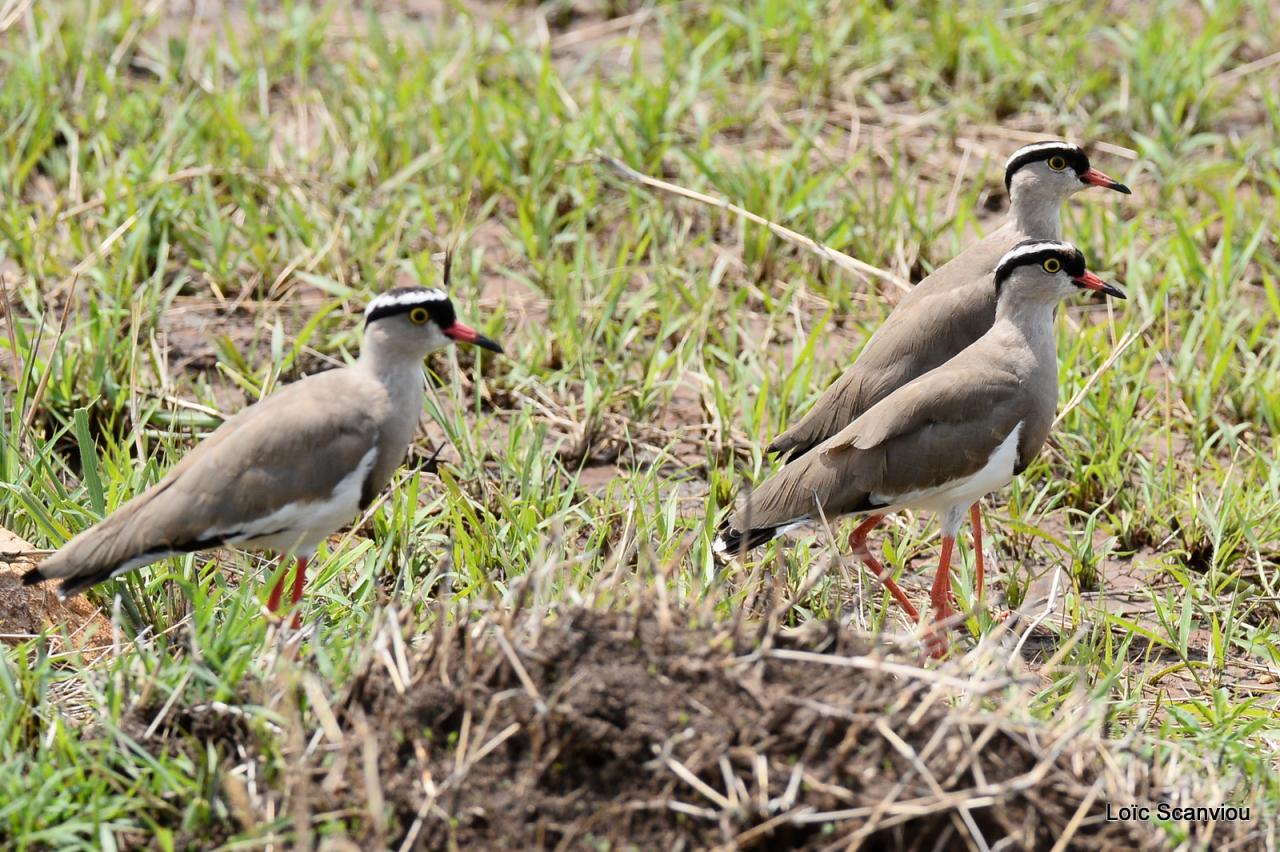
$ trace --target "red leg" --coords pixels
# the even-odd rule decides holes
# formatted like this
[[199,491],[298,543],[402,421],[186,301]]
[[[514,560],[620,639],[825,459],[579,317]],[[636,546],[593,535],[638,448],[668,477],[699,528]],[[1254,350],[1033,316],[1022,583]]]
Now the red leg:
[[955,541],[954,537],[944,536],[942,540],[942,548],[939,566],[931,592],[931,600],[933,607],[935,621],[942,621],[953,616],[954,612],[951,606],[951,590],[949,572],[951,559]]
[[[269,611],[276,612],[279,608],[281,596],[286,575],[282,574],[276,581],[270,593],[267,605]],[[279,562],[283,565],[283,556]]]
[[305,575],[308,564],[307,557],[298,556],[296,561],[297,565],[292,591],[291,602],[296,604],[302,599],[305,582]]
[[970,508],[970,516],[975,554],[976,576],[975,583],[977,607],[981,608],[984,595],[984,559],[980,505],[975,502]]
[[298,605],[302,598],[305,584],[305,577],[309,558],[300,556],[296,560],[296,572],[292,589],[291,600],[295,607],[295,610],[291,626],[294,631],[301,628],[301,610]]
[[857,527],[850,535],[849,542],[853,555],[861,561],[888,590],[913,621],[919,622],[919,614],[903,591],[873,555],[867,545],[868,534],[883,521],[883,515],[873,515]]
[[936,622],[946,621],[954,616],[954,611],[951,606],[951,592],[949,572],[951,558],[955,541],[954,537],[943,535],[942,548],[938,570],[931,592],[931,599],[935,624],[930,627],[925,639],[925,646],[936,659],[946,656],[948,645],[944,629],[937,627]]

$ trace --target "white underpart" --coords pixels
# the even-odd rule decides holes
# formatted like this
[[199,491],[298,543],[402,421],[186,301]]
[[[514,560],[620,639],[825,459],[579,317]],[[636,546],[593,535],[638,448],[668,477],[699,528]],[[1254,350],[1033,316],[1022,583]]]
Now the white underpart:
[[[985,465],[975,473],[931,488],[891,495],[876,493],[870,495],[872,502],[886,504],[865,514],[887,514],[909,509],[933,511],[939,514],[944,535],[954,537],[965,517],[968,507],[990,492],[997,490],[1012,480],[1017,458],[1019,437],[1024,424],[1021,420],[1006,438],[996,448]],[[820,518],[816,508],[814,514],[778,524],[773,528],[776,536]],[[713,552],[723,554],[728,548],[722,537],[717,536],[713,543]]]
[[201,539],[225,538],[230,544],[264,548],[305,557],[312,555],[321,541],[349,521],[358,513],[363,486],[376,458],[376,444],[365,453],[354,469],[338,482],[328,497],[286,504],[270,514],[243,524],[232,530],[211,529],[202,534]]
[[1024,154],[1040,151],[1055,149],[1065,149],[1077,152],[1081,151],[1080,146],[1067,142],[1051,141],[1049,142],[1037,143],[1026,146],[1015,151],[1007,160],[1005,166],[1006,170],[1013,161]]
[[899,494],[872,494],[872,500],[888,504],[882,509],[876,509],[877,513],[888,513],[910,508],[937,512],[943,516],[943,533],[953,537],[964,517],[964,510],[985,495],[1002,487],[1012,480],[1017,461],[1019,437],[1024,423],[1020,421],[1011,432],[996,448],[985,465],[973,474],[930,488]]
[[445,291],[438,288],[421,288],[400,292],[387,293],[376,297],[367,305],[365,313],[366,317],[370,315],[376,310],[387,307],[416,305],[446,301],[450,298]]

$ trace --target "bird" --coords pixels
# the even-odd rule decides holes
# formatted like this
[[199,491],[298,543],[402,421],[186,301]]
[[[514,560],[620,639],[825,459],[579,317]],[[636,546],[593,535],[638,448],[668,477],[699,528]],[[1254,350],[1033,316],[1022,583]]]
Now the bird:
[[851,550],[883,584],[912,619],[919,622],[919,612],[870,551],[866,539],[887,514],[909,508],[939,513],[943,547],[931,595],[935,623],[951,619],[949,568],[954,542],[967,508],[986,494],[1003,487],[1028,466],[1045,443],[1054,417],[1058,393],[1056,349],[1053,324],[1057,303],[1074,293],[1091,289],[1122,300],[1125,293],[1087,270],[1084,255],[1072,245],[1059,241],[1025,240],[1004,253],[988,282],[991,295],[974,286],[967,291],[975,300],[995,299],[995,319],[984,335],[942,365],[901,385],[810,451],[788,463],[748,495],[743,506],[722,523],[712,549],[723,558],[753,548],[802,523],[852,514],[867,515],[849,536]]
[[[909,291],[871,337],[854,363],[823,393],[804,416],[768,444],[767,452],[795,461],[851,423],[889,393],[942,364],[981,337],[994,322],[996,299],[990,280],[999,260],[1014,246],[1027,239],[1060,241],[1060,208],[1070,196],[1093,185],[1130,195],[1130,188],[1092,167],[1084,150],[1073,143],[1051,140],[1027,145],[1014,152],[1006,162],[1004,180],[1010,199],[1009,219],[1005,224],[928,275]],[[976,503],[970,510],[979,590],[984,572],[980,510]]]
[[[364,313],[364,340],[358,359],[348,366],[314,374],[289,384],[233,415],[180,460],[163,478],[97,524],[77,534],[23,577],[24,586],[59,579],[58,595],[65,599],[113,577],[168,557],[223,546],[272,550],[297,559],[290,600],[296,607],[303,595],[306,568],[319,543],[371,504],[404,459],[416,429],[424,398],[423,359],[431,352],[460,341],[502,354],[502,346],[457,319],[453,303],[444,289],[412,286],[390,289],[371,299]],[[272,589],[266,607],[278,611],[285,577],[282,573]],[[292,627],[300,627],[300,612],[295,610]]]

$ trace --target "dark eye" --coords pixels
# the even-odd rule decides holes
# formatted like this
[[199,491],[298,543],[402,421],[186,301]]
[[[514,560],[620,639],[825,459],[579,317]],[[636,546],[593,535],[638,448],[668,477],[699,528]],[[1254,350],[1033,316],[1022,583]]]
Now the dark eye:
[[425,324],[429,318],[429,313],[426,308],[418,307],[411,310],[408,314],[410,321],[419,325]]
[[1060,156],[1054,156],[1048,159],[1047,163],[1050,168],[1055,171],[1061,171],[1066,168],[1067,163],[1064,157]]
[[1043,262],[1042,267],[1045,271],[1051,274],[1056,273],[1061,269],[1061,264],[1059,260],[1055,258],[1048,258]]

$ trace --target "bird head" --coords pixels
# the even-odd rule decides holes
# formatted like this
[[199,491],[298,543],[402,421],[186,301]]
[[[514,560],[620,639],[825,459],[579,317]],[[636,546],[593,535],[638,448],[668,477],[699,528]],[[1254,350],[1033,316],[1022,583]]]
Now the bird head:
[[418,353],[422,356],[455,342],[466,342],[501,354],[504,350],[498,343],[480,334],[473,328],[458,320],[451,300],[445,291],[438,288],[416,287],[402,287],[386,291],[373,299],[368,305],[365,312],[366,333],[375,329],[404,348]]
[[1002,300],[1015,293],[1021,298],[1056,302],[1081,290],[1100,292],[1115,298],[1125,299],[1123,291],[1087,270],[1084,256],[1076,247],[1066,242],[1026,240],[1020,243],[1003,256],[995,270],[995,282],[998,298]]
[[1098,170],[1091,167],[1088,157],[1080,147],[1071,143],[1059,141],[1047,141],[1024,146],[1014,153],[1006,163],[1005,184],[1012,200],[1022,196],[1033,196],[1056,207],[1073,194],[1091,186],[1099,186],[1130,195],[1129,188]]

